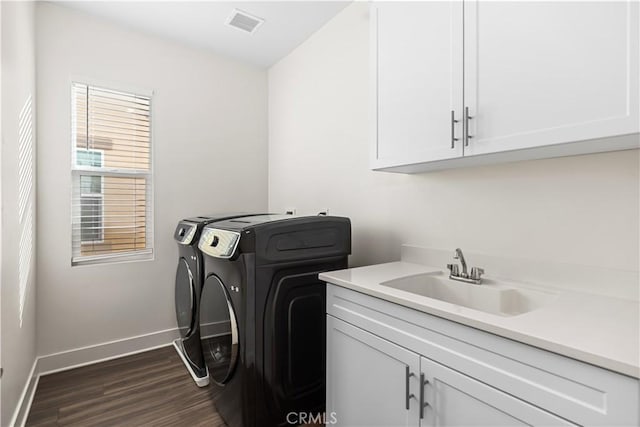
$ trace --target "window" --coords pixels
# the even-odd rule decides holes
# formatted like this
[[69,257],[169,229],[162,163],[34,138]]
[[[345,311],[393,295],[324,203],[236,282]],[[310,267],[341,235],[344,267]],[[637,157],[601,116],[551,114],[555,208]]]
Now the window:
[[[103,190],[103,176],[80,176],[80,236],[82,244],[93,243],[103,243]],[[76,163],[81,166],[103,167],[103,160],[104,152],[101,150],[88,150],[78,148],[76,152]]]
[[79,83],[72,83],[72,265],[96,263],[129,259],[149,259],[153,254],[152,206],[151,127],[151,96],[130,93]]

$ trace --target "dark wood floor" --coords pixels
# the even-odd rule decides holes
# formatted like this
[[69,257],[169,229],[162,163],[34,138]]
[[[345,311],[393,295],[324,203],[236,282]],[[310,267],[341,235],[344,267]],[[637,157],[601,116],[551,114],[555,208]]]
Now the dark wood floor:
[[214,427],[225,426],[212,403],[214,387],[199,388],[194,383],[173,347],[169,346],[160,349],[41,377],[26,425],[31,426],[206,426]]

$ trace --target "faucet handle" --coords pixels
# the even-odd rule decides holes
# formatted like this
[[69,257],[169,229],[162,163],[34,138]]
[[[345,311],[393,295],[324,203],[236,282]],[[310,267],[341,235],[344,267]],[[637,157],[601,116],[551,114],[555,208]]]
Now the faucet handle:
[[449,269],[451,277],[452,276],[459,276],[459,266],[456,264],[447,264],[447,269]]
[[472,267],[470,275],[470,278],[474,280],[480,280],[482,275],[485,273],[484,269],[479,267]]

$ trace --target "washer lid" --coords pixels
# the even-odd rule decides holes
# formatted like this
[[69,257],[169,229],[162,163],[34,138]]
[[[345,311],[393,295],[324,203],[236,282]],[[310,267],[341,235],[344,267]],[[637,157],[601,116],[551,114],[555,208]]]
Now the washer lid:
[[202,233],[197,247],[204,253],[210,256],[218,258],[228,259],[232,257],[239,242],[240,238],[240,233],[233,231],[217,229],[212,226],[206,226]]

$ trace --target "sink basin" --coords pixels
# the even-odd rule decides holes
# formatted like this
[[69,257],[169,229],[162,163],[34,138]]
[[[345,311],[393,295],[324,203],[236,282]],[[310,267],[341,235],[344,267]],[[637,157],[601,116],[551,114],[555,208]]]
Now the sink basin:
[[481,285],[476,285],[452,280],[442,273],[429,273],[382,282],[381,285],[413,294],[446,302],[480,311],[502,316],[513,316],[526,313],[542,307],[555,299],[557,294],[550,292],[540,291],[532,289],[511,287],[489,279]]

